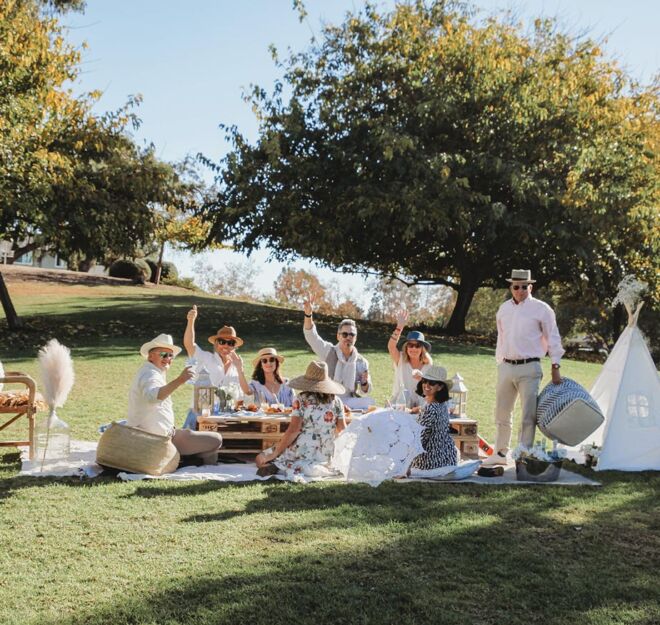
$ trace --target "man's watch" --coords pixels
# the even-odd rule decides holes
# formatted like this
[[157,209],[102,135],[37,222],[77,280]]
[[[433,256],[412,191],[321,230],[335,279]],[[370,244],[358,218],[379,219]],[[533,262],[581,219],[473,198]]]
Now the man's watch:
[[553,363],[551,366],[552,369],[556,369],[556,370],[560,369],[560,364],[556,363]]

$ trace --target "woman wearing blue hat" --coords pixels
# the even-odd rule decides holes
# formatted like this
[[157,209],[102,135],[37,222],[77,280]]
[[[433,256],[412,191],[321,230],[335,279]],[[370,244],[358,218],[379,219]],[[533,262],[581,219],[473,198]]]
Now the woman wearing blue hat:
[[408,318],[408,313],[405,309],[397,313],[397,325],[388,342],[388,350],[392,360],[395,372],[394,378],[392,402],[397,404],[397,399],[402,391],[406,391],[408,407],[417,412],[424,401],[416,392],[418,381],[413,375],[414,370],[424,371],[434,363],[430,355],[431,345],[425,338],[423,333],[418,331],[409,331],[403,341],[400,340],[402,332]]

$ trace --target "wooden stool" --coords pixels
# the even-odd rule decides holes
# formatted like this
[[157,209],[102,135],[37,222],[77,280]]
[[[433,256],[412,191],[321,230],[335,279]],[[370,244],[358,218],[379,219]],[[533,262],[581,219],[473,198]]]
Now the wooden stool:
[[18,372],[5,372],[5,376],[0,378],[0,383],[9,384],[23,384],[27,387],[28,395],[28,399],[27,403],[17,406],[0,406],[0,414],[14,415],[8,418],[6,422],[0,424],[0,432],[24,415],[28,420],[28,440],[0,441],[0,446],[29,446],[29,459],[33,460],[35,451],[35,442],[34,438],[36,405],[36,386],[35,382],[29,375]]

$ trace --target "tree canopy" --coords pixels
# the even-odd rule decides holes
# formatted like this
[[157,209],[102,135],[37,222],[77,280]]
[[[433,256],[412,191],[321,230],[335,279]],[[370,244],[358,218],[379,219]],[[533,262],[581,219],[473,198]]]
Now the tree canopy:
[[227,129],[234,148],[217,167],[218,194],[203,212],[215,241],[231,240],[237,249],[249,252],[265,244],[279,260],[303,255],[344,270],[399,277],[408,283],[445,284],[457,290],[457,301],[447,329],[462,332],[470,303],[479,285],[500,286],[513,267],[531,268],[542,285],[552,280],[569,281],[586,278],[599,285],[635,266],[659,300],[658,243],[657,83],[647,87],[637,84],[615,63],[605,58],[597,42],[562,31],[553,20],[537,20],[529,32],[507,17],[479,19],[461,3],[419,1],[397,5],[392,12],[380,13],[372,5],[347,15],[342,25],[325,25],[319,38],[304,51],[279,61],[284,77],[270,92],[255,86],[249,96],[260,125],[258,138],[251,144],[236,127]]
[[83,268],[94,261],[134,255],[135,250],[156,238],[162,227],[162,212],[190,208],[192,183],[185,182],[178,168],[157,158],[153,146],[139,147],[130,134],[140,123],[133,110],[140,102],[140,96],[133,97],[118,111],[97,115],[91,110],[101,93],[95,92],[76,97],[64,86],[79,75],[80,53],[67,42],[57,13],[83,7],[81,0],[6,0],[0,4],[0,237],[14,241],[15,256],[44,245]]

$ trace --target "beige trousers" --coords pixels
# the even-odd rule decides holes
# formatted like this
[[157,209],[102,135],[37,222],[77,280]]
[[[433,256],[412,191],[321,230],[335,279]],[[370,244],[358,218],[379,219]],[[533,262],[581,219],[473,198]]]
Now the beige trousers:
[[216,464],[218,459],[218,450],[222,444],[222,438],[220,434],[214,432],[198,431],[194,431],[186,429],[176,429],[172,438],[172,442],[179,452],[182,457],[187,456],[195,456],[200,458],[204,464]]
[[495,451],[504,451],[509,449],[511,438],[513,419],[513,411],[517,396],[521,397],[522,421],[519,442],[524,445],[529,446],[533,445],[536,423],[536,411],[539,388],[543,374],[540,362],[536,361],[523,364],[515,365],[504,362],[498,365],[495,414],[496,434]]

